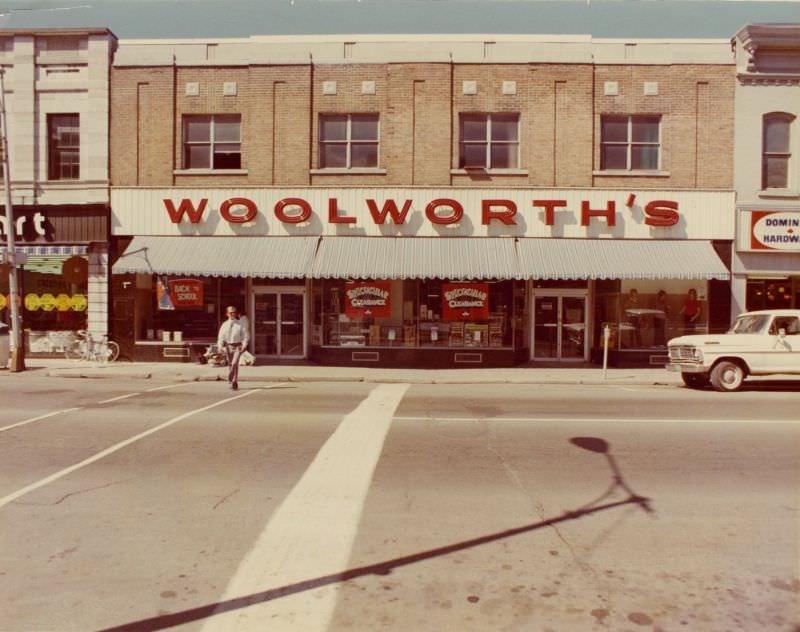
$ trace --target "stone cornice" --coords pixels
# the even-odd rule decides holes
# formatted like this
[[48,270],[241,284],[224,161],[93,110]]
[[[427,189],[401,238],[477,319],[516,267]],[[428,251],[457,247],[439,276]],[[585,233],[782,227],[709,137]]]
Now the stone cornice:
[[796,74],[773,74],[767,75],[763,74],[743,73],[737,73],[737,79],[741,85],[759,85],[782,86],[800,86],[800,75]]

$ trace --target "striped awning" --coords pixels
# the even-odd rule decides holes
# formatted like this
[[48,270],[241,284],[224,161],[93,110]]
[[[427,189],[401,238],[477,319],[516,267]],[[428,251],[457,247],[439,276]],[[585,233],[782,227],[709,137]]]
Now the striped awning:
[[396,237],[343,237],[334,236],[322,238],[313,266],[312,278],[381,279],[418,279],[431,278],[454,279],[516,279],[522,277],[517,261],[514,238]]
[[[14,249],[16,253],[22,253],[34,256],[62,256],[85,255],[88,251],[88,245],[84,244],[61,245],[43,244],[37,245],[16,245]],[[0,254],[5,254],[8,250],[8,245],[0,245]]]
[[730,280],[730,273],[709,241],[691,240],[623,240],[599,239],[543,239],[530,238],[518,240],[518,255],[525,278],[540,279],[710,279]]
[[319,237],[195,237],[165,236],[136,236],[113,266],[113,274],[133,273],[270,278],[293,278],[308,277],[310,270]]

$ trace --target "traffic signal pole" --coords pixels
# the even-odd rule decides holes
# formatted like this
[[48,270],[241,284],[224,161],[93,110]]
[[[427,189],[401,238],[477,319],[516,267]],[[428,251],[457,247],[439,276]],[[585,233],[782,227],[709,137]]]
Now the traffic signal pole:
[[2,152],[2,159],[7,241],[7,258],[9,265],[9,305],[11,317],[11,334],[10,338],[11,358],[9,369],[13,372],[25,371],[18,298],[19,294],[15,246],[16,228],[11,198],[11,177],[8,144],[6,103],[4,85],[5,70],[0,69],[0,141]]

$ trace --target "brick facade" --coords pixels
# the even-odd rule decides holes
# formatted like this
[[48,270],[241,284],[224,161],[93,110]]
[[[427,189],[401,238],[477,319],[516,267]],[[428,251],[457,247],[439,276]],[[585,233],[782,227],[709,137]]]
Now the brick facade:
[[[115,186],[419,186],[653,188],[658,189],[728,189],[732,188],[734,66],[719,64],[677,65],[643,65],[443,63],[339,63],[235,67],[114,67],[111,76],[111,181]],[[656,175],[605,175],[600,172],[600,120],[604,114],[658,114],[662,120],[661,171]],[[380,122],[380,173],[317,173],[319,116],[326,113],[378,113]],[[520,114],[520,170],[512,174],[468,173],[458,170],[459,114],[511,112]],[[181,174],[181,122],[184,114],[240,113],[242,123],[242,174]],[[618,96],[604,96],[606,81],[618,82]],[[236,82],[237,95],[223,96],[223,82]],[[657,82],[658,95],[644,95],[644,82]],[[476,82],[476,94],[462,94],[464,81]],[[361,94],[364,81],[374,82],[375,94]],[[335,82],[336,94],[323,94],[323,82]],[[515,82],[516,94],[503,94],[503,82]],[[198,95],[186,95],[186,83],[198,83]]]

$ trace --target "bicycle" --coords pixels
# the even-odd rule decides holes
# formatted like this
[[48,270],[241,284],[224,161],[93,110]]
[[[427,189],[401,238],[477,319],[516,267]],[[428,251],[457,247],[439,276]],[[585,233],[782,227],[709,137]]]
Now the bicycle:
[[109,340],[107,335],[103,335],[100,340],[95,340],[89,332],[85,330],[76,331],[77,339],[69,343],[64,349],[65,357],[68,359],[96,361],[102,363],[115,361],[119,357],[120,349],[118,343],[112,340]]

